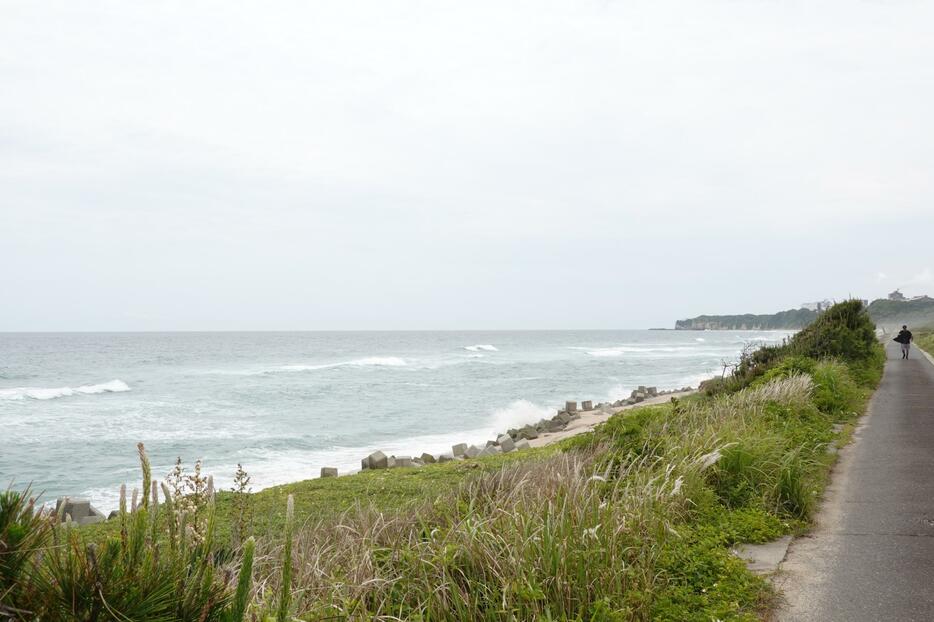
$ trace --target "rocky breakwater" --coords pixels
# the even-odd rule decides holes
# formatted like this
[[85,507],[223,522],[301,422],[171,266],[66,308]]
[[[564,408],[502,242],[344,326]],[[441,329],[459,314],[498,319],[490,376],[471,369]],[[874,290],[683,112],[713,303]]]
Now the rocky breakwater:
[[623,408],[637,404],[653,398],[692,390],[691,387],[672,390],[659,390],[655,387],[639,386],[628,398],[609,403],[599,403],[595,405],[591,400],[582,401],[579,409],[577,401],[567,401],[564,408],[548,420],[544,418],[535,423],[508,430],[481,446],[465,443],[454,444],[450,452],[437,455],[425,453],[415,457],[406,455],[388,455],[381,451],[375,451],[361,460],[362,470],[408,467],[419,467],[427,464],[442,463],[458,460],[469,460],[529,449],[532,441],[544,435],[562,432],[573,422],[580,419],[582,414],[595,411],[606,414],[612,414]]

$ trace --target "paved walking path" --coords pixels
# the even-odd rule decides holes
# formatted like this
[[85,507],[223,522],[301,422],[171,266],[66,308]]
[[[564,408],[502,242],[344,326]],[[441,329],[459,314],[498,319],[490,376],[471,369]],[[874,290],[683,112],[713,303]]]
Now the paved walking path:
[[776,584],[784,593],[785,603],[776,618],[793,622],[934,621],[934,366],[914,347],[909,360],[901,360],[898,345],[889,341],[884,378],[871,403],[868,414],[856,431],[853,443],[843,449],[816,526],[811,535],[794,541],[776,579]]

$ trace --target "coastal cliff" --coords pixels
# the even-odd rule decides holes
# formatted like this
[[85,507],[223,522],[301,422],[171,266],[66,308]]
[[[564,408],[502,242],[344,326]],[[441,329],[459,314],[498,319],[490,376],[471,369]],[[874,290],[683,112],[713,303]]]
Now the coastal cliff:
[[675,330],[780,330],[785,329],[794,330],[803,328],[815,320],[818,315],[817,311],[802,308],[793,310],[788,310],[773,314],[757,315],[753,314],[731,315],[703,315],[692,318],[676,321]]
[[[704,315],[676,321],[675,330],[800,330],[815,320],[821,311],[805,308],[782,311],[774,314]],[[926,296],[919,296],[914,298],[901,300],[891,299],[877,299],[867,306],[868,313],[873,322],[888,329],[905,324],[917,326],[934,326],[934,298]]]

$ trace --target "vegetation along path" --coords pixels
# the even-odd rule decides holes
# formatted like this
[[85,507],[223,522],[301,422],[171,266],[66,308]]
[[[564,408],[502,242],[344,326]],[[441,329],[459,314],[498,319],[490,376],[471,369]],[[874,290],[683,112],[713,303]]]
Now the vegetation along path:
[[794,543],[777,580],[786,597],[778,619],[805,622],[898,620],[903,622],[934,620],[934,497],[934,366],[915,348],[909,361],[900,360],[898,344],[889,342],[884,378],[870,405],[869,413],[855,433],[855,442],[841,452],[841,459],[814,532]]

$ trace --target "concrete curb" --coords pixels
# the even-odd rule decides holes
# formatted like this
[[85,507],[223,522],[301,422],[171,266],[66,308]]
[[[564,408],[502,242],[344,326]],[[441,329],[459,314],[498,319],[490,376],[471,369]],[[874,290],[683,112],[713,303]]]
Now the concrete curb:
[[923,354],[932,365],[934,365],[934,357],[930,354],[921,348],[917,346],[914,346],[917,350]]
[[732,553],[744,561],[750,571],[760,575],[768,575],[777,571],[784,560],[793,539],[792,535],[786,535],[774,541],[761,544],[737,544],[731,549]]

